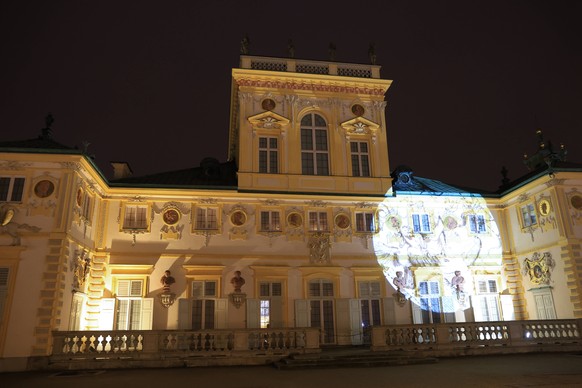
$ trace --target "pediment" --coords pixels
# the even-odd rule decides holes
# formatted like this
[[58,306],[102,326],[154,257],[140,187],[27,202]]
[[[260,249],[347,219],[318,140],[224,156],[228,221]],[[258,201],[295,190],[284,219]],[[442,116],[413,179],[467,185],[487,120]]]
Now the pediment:
[[286,126],[290,123],[290,120],[278,114],[271,111],[267,111],[248,118],[249,122],[256,128],[273,129],[279,129]]
[[362,117],[356,117],[340,124],[343,129],[345,130],[347,135],[372,135],[376,133],[379,129],[380,125]]

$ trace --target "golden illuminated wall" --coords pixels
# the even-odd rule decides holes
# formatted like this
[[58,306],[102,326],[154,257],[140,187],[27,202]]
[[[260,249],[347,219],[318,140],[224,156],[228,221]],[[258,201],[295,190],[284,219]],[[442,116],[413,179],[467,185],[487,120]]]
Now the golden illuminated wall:
[[[311,61],[308,65],[294,60],[285,60],[284,67],[273,66],[273,59],[242,57],[241,68],[233,70],[233,96],[231,112],[230,157],[236,159],[239,167],[239,189],[244,190],[319,192],[384,195],[390,187],[385,116],[384,112],[386,104],[384,96],[392,81],[379,79],[379,67],[359,65],[365,69],[348,69],[347,77],[340,66],[360,66]],[[314,112],[325,121],[324,127],[327,131],[329,170],[326,174],[304,174],[302,170],[301,150],[301,119]],[[276,171],[260,172],[259,163],[260,137],[272,137],[277,140],[278,164]],[[364,142],[369,146],[370,176],[354,176],[352,169],[350,142]],[[357,77],[358,71],[369,71],[369,78]],[[256,70],[258,62],[263,67],[277,70]],[[319,70],[326,74],[308,74]],[[306,72],[300,72],[303,65]]]

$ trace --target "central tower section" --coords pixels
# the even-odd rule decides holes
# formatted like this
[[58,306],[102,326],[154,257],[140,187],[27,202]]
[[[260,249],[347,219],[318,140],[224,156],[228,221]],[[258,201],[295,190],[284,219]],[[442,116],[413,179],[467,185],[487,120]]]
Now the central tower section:
[[385,119],[385,94],[393,81],[379,79],[380,66],[258,57],[252,56],[241,56],[240,68],[233,69],[232,77],[231,124],[229,138],[229,160],[236,159],[238,166],[238,186],[240,191],[259,191],[356,195],[384,195],[391,187]]

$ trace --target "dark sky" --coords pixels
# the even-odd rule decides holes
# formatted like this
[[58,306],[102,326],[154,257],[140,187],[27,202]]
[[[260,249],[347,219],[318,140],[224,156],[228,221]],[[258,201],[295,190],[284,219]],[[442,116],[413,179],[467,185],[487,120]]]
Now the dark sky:
[[107,177],[111,175],[110,160],[129,162],[136,176],[197,166],[202,158],[209,156],[226,161],[231,69],[238,66],[240,39],[247,33],[251,40],[251,55],[285,56],[288,38],[294,41],[297,58],[327,60],[329,42],[336,44],[338,62],[367,63],[369,42],[374,42],[383,78],[395,80],[388,93],[387,121],[391,170],[400,164],[410,165],[418,175],[455,184],[493,190],[500,184],[500,166],[506,165],[512,180],[526,173],[521,154],[536,151],[535,129],[539,127],[554,144],[566,143],[569,161],[582,162],[582,7],[581,2],[536,1],[367,1],[345,2],[291,1],[19,1],[3,1],[0,7],[0,116],[2,120],[1,141],[36,137],[44,125],[44,117],[49,110],[55,117],[53,128],[55,139],[70,146],[90,142],[89,150]]

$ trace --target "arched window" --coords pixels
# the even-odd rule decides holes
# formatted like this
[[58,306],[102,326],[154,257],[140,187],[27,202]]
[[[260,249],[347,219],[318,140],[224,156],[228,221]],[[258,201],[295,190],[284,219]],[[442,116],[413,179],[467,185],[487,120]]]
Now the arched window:
[[329,175],[329,157],[327,133],[327,125],[323,117],[314,113],[309,113],[301,119],[301,148],[302,174],[307,175]]

